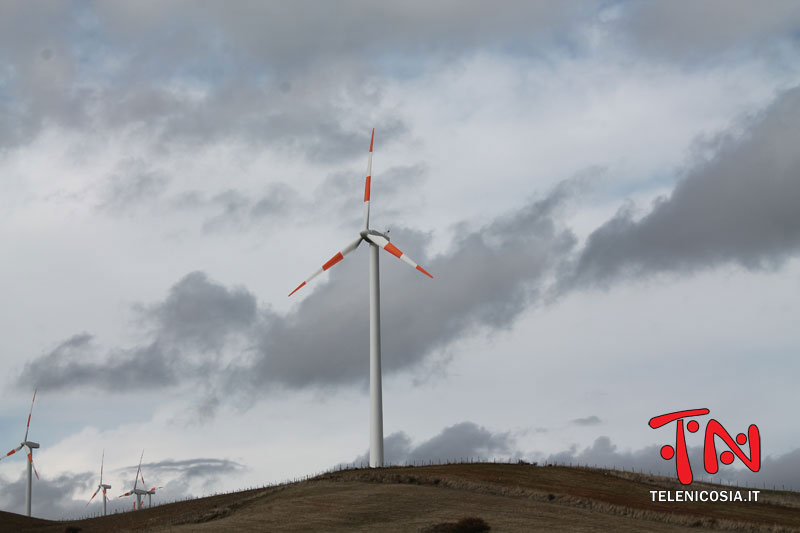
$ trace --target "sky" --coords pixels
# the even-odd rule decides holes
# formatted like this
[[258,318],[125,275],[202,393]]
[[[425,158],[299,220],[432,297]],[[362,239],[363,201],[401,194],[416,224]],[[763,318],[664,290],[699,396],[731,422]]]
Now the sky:
[[[101,454],[113,509],[127,509],[139,456],[146,483],[162,486],[153,503],[274,483],[365,460],[369,441],[368,256],[365,245],[288,299],[287,294],[356,236],[362,224],[363,188],[371,130],[375,129],[370,223],[434,276],[431,280],[386,253],[380,257],[385,456],[393,464],[471,458],[577,463],[644,469],[674,475],[674,461],[661,460],[659,448],[675,441],[674,425],[651,430],[650,417],[704,407],[733,435],[756,423],[761,435],[762,470],[751,474],[739,460],[712,478],[800,489],[800,429],[796,420],[800,303],[800,6],[791,1],[597,2],[262,2],[8,2],[0,5],[0,291],[0,360],[3,366],[0,435],[8,450],[20,445],[34,389],[38,389],[28,438],[42,445],[34,454],[33,515],[45,518],[73,518],[100,512],[98,499],[86,506],[99,481]],[[0,510],[24,513],[25,461],[22,453],[0,460]],[[687,437],[695,473],[702,474],[702,433]]]

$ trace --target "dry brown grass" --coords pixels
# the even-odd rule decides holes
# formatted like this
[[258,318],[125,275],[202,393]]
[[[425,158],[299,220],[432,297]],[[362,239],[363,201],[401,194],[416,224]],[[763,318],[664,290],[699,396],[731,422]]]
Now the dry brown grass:
[[[700,502],[670,503],[650,501],[650,490],[681,489],[677,481],[663,477],[595,469],[482,463],[433,466],[349,470],[321,475],[308,481],[177,503],[107,517],[70,522],[51,522],[4,514],[0,515],[0,531],[7,524],[12,531],[64,531],[66,526],[81,527],[84,533],[100,531],[331,531],[422,531],[442,523],[455,523],[467,516],[481,517],[495,531],[686,531],[700,528],[743,531],[800,531],[800,494],[779,491],[762,491],[758,503],[732,502]],[[731,489],[715,485],[694,484],[691,489]]]

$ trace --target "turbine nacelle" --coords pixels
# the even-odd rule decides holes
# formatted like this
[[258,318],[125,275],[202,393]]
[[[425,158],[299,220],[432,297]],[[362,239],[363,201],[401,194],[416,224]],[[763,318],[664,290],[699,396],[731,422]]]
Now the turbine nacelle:
[[358,234],[365,240],[372,241],[369,237],[371,235],[385,238],[388,242],[390,239],[388,233],[382,233],[375,230],[369,229],[365,229]]
[[31,449],[38,449],[40,446],[40,444],[35,442],[29,441],[25,441],[21,443],[21,446],[26,446]]

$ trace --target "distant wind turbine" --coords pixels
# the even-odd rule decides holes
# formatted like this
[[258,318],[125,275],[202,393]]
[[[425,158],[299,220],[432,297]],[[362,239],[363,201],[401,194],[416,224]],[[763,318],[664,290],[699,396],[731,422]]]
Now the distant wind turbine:
[[27,457],[28,457],[27,472],[26,499],[26,512],[27,516],[31,517],[31,483],[32,485],[31,469],[36,475],[37,480],[39,479],[38,472],[37,472],[33,463],[33,449],[36,449],[40,447],[39,443],[28,441],[28,435],[32,412],[37,390],[35,390],[28,418],[24,439],[18,447],[8,452],[5,457],[0,457],[0,460],[14,454],[25,446],[28,450]]
[[[152,502],[151,498],[153,494],[157,491],[155,490],[165,488],[162,486],[158,486],[160,487],[153,487],[150,489],[146,491],[148,499],[148,507],[152,507]],[[143,477],[143,473],[140,471],[141,480],[143,484],[143,486],[146,486],[146,484]]]
[[143,450],[140,458],[140,462],[137,471],[134,486],[132,490],[118,497],[121,498],[126,497],[134,493],[136,497],[136,501],[133,505],[134,510],[141,509],[142,505],[142,496],[148,494],[148,490],[137,488],[138,482],[140,476],[141,470],[141,464],[143,457],[144,450]]
[[107,512],[107,503],[108,499],[106,490],[111,488],[111,486],[103,483],[103,475],[104,453],[104,449],[101,458],[101,465],[100,482],[97,489],[90,499],[86,506],[88,506],[97,494],[98,492],[102,490],[103,512],[103,516],[106,516]]
[[367,241],[370,246],[369,276],[370,282],[370,461],[370,467],[380,467],[384,464],[381,362],[380,341],[380,293],[379,270],[379,247],[383,249],[429,277],[434,277],[391,243],[388,235],[369,229],[371,175],[374,135],[373,127],[370,144],[364,198],[364,224],[358,238],[349,244],[333,257],[289,294],[289,297],[321,273],[331,268],[359,246],[362,241]]

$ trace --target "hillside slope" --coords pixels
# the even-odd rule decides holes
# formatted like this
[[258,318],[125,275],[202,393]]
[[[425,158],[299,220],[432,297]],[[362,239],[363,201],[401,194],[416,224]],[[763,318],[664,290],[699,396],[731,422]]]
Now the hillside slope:
[[[351,470],[326,474],[302,482],[170,504],[134,512],[71,522],[53,522],[0,513],[0,529],[5,531],[62,532],[75,527],[86,533],[109,531],[334,531],[419,531],[444,522],[455,522],[467,516],[481,517],[496,531],[686,531],[701,528],[725,530],[800,531],[800,493],[761,490],[759,502],[673,503],[651,502],[650,490],[680,489],[676,479],[595,469],[482,463],[415,467]],[[695,484],[690,489],[732,489],[715,485]]]

